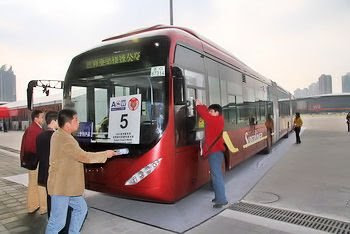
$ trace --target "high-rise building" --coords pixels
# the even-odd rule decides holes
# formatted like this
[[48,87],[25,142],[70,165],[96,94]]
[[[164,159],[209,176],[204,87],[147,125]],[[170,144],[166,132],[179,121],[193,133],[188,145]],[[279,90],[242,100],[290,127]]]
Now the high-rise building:
[[327,75],[323,74],[319,77],[319,82],[318,80],[319,86],[319,94],[331,94],[332,92],[332,79],[331,75]]
[[310,96],[310,93],[308,88],[303,88],[302,91],[304,97]]
[[315,96],[319,94],[319,83],[317,82],[313,82],[315,83],[310,84],[308,90],[309,88],[309,96]]
[[294,93],[294,97],[297,98],[301,98],[305,97],[310,96],[310,93],[308,88],[301,89],[299,88],[295,90]]
[[298,88],[294,91],[294,97],[296,98],[300,98],[301,96],[301,90],[302,89]]
[[345,93],[350,93],[350,73],[349,71],[346,75],[342,76],[342,92]]
[[5,64],[0,68],[0,101],[8,101],[6,102],[16,101],[16,77],[12,69],[12,65],[8,70]]

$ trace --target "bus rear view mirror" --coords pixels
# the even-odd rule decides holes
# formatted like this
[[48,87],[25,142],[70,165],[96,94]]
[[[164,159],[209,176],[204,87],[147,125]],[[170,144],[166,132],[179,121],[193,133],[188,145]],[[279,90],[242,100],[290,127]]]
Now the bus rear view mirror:
[[28,83],[27,90],[27,108],[30,110],[32,110],[33,106],[33,89],[36,87],[42,87],[43,89],[43,93],[45,93],[47,97],[49,94],[49,88],[59,89],[63,89],[64,83],[63,81],[55,80],[32,80]]
[[33,91],[34,87],[38,86],[37,85],[37,81],[35,80],[33,80],[29,82],[27,88],[27,108],[30,110],[32,110],[33,104]]
[[185,80],[182,71],[179,67],[174,66],[173,68],[172,66],[172,72],[174,88],[174,101],[175,105],[184,105],[186,104],[185,93]]

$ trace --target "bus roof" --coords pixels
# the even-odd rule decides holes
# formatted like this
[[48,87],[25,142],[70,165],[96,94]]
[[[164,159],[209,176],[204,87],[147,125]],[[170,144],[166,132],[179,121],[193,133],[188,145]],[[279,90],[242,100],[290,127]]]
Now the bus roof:
[[[104,39],[101,41],[104,43],[103,45],[115,43],[120,41],[129,40],[135,39],[137,37],[157,35],[161,30],[161,34],[168,35],[173,33],[180,34],[185,34],[190,35],[197,40],[202,44],[203,52],[212,55],[211,50],[215,53],[220,55],[219,59],[235,67],[244,73],[269,85],[272,85],[273,81],[265,77],[254,70],[248,66],[226,50],[220,46],[203,36],[190,29],[184,27],[165,25],[154,25],[154,26],[137,29],[126,33]],[[282,88],[282,90],[288,93],[290,92],[287,91]],[[93,50],[99,46],[92,48]]]
[[[120,39],[127,37],[143,34],[148,32],[167,29],[172,31],[176,30],[179,32],[184,32],[189,34],[196,38],[205,45],[203,51],[208,53],[207,48],[211,47],[215,49],[228,57],[232,61],[228,61],[220,57],[220,59],[234,66],[239,69],[243,72],[257,79],[261,80],[270,85],[271,81],[265,77],[258,73],[248,66],[243,62],[236,57],[220,46],[213,42],[209,39],[201,35],[190,29],[184,27],[164,25],[156,25],[150,27],[142,28],[125,33],[102,40],[102,42],[108,42],[113,40]],[[232,64],[233,61],[236,64]]]

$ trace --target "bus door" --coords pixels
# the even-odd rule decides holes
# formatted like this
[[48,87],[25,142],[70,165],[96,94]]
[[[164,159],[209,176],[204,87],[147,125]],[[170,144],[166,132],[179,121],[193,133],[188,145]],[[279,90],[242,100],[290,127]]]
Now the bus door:
[[205,84],[204,74],[184,69],[178,68],[183,80],[175,78],[174,83],[175,117],[176,161],[177,167],[181,167],[181,172],[186,179],[186,177],[191,181],[183,181],[182,183],[187,183],[187,189],[192,189],[204,183],[209,177],[209,168],[207,160],[201,156],[200,146],[200,142],[204,137],[204,124],[198,117],[195,106],[195,100],[198,99],[205,103],[206,101],[205,89],[194,84]]
[[278,103],[277,98],[273,100],[273,113],[275,121],[274,138],[274,142],[277,142],[280,137],[280,114],[278,106],[279,106]]
[[257,129],[257,122],[258,124],[257,117],[257,103],[253,102],[251,103],[247,103],[246,108],[247,108],[248,126],[249,126],[245,134],[245,144],[244,146],[247,151],[246,158],[250,157],[253,154],[257,151],[257,138],[258,134]]

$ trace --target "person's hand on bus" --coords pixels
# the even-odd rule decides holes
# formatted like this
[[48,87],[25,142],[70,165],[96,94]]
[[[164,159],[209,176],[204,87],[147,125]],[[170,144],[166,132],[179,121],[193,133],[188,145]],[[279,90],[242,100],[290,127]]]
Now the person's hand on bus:
[[118,153],[112,150],[108,150],[106,151],[107,155],[107,158],[111,158],[111,157],[119,155],[118,154]]
[[199,105],[203,105],[201,101],[198,99],[196,99],[196,106]]

